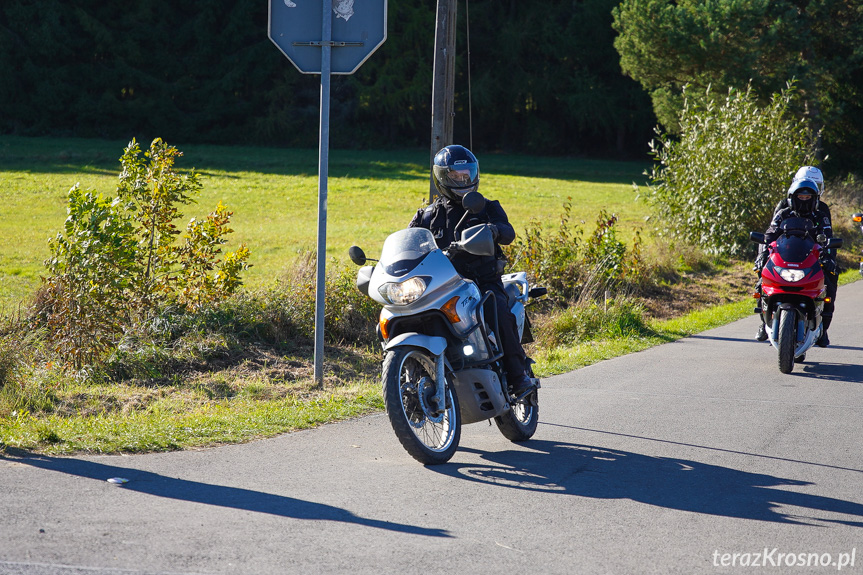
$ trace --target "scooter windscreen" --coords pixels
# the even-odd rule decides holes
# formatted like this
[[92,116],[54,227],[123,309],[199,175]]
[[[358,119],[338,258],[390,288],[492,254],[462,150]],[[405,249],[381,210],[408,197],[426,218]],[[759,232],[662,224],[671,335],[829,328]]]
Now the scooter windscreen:
[[785,262],[803,262],[810,254],[814,246],[814,241],[807,235],[802,237],[798,236],[782,236],[776,242],[776,251]]
[[414,269],[425,257],[429,253],[437,248],[434,237],[429,229],[421,228],[408,228],[391,234],[384,243],[380,259],[380,263],[386,273],[393,276],[402,276]]

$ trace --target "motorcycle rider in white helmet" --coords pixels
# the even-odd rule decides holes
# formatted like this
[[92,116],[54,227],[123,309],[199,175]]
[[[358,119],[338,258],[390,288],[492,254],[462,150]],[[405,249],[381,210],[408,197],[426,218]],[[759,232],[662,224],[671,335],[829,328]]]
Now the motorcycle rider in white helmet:
[[[824,190],[823,173],[815,166],[803,166],[796,173],[788,190],[786,199],[781,200],[776,208],[766,236],[772,241],[782,220],[795,215],[811,219],[819,233],[823,233],[828,239],[832,237],[832,220],[829,208],[821,199]],[[827,348],[830,342],[826,332],[832,321],[838,284],[838,277],[835,250],[830,250],[825,255],[822,262],[828,299],[825,303],[822,315],[823,325],[823,332],[816,345]],[[768,255],[766,244],[761,244],[754,268],[760,277],[755,289],[760,292],[761,285],[760,274],[767,261]],[[762,321],[755,339],[762,341],[767,339],[766,328]],[[811,192],[811,200],[799,202],[800,195]]]
[[[805,179],[813,181],[817,184],[818,190],[818,196],[819,202],[824,190],[824,183],[822,171],[818,168],[813,166],[802,166],[795,174],[792,180],[792,184],[801,180]],[[788,202],[787,198],[783,198],[775,207],[773,217],[775,218],[780,211],[788,207]]]

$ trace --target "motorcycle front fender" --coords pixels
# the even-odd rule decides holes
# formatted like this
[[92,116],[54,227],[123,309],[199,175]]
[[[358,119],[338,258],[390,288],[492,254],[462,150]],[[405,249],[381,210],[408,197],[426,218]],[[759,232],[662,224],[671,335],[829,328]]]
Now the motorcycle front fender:
[[390,340],[384,347],[385,352],[397,346],[409,346],[422,348],[427,350],[432,356],[437,357],[443,354],[447,346],[447,340],[439,336],[431,336],[412,332],[408,332],[399,335]]
[[439,336],[430,336],[413,332],[408,332],[391,339],[384,348],[385,352],[398,347],[415,347],[427,350],[434,360],[434,379],[436,386],[435,394],[430,401],[437,404],[440,410],[444,411],[447,360],[443,355],[447,345],[447,340]]

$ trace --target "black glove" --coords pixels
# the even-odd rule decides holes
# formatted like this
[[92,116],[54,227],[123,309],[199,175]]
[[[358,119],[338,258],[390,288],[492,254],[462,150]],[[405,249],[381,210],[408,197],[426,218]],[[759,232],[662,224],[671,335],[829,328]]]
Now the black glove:
[[495,241],[497,240],[499,236],[499,232],[497,226],[493,224],[487,224],[492,233],[493,237]]
[[834,273],[836,269],[836,263],[830,259],[826,259],[821,262],[822,268],[825,273]]
[[766,264],[767,263],[768,255],[767,250],[760,252],[757,256],[754,264],[753,271],[760,273]]

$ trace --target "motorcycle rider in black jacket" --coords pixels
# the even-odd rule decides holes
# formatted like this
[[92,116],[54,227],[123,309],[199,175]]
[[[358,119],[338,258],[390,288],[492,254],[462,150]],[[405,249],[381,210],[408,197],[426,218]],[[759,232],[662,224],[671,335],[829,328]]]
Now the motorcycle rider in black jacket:
[[[451,261],[460,275],[476,282],[481,292],[492,291],[496,301],[497,316],[505,368],[510,389],[514,395],[519,396],[528,391],[533,385],[526,373],[526,356],[518,337],[516,320],[509,308],[507,296],[501,278],[505,262],[500,245],[510,244],[515,238],[515,231],[498,201],[487,201],[485,209],[477,214],[469,214],[462,225],[461,230],[483,223],[489,224],[495,239],[495,256],[478,256],[462,252],[456,254]],[[479,168],[477,159],[467,148],[457,145],[443,147],[435,156],[432,169],[434,183],[440,194],[431,205],[418,211],[408,226],[427,228],[433,233],[438,248],[445,249],[454,241],[459,240],[455,236],[455,228],[465,213],[461,200],[466,193],[477,190],[479,182]]]
[[[765,245],[769,245],[781,235],[781,222],[790,217],[802,217],[810,219],[815,226],[811,233],[812,239],[818,241],[816,236],[823,235],[829,240],[832,236],[832,220],[829,207],[819,200],[822,190],[816,180],[807,178],[795,179],[788,190],[784,206],[780,204],[765,234]],[[827,331],[832,321],[838,284],[835,250],[823,250],[822,255],[822,268],[824,273],[827,296],[822,313],[822,334],[816,344],[820,347],[827,347],[830,343]],[[759,274],[767,261],[768,254],[766,249],[760,251],[756,260],[755,269]],[[758,331],[757,340],[762,341],[768,337],[763,322]],[[820,177],[820,171],[808,166],[800,169],[816,170]]]

